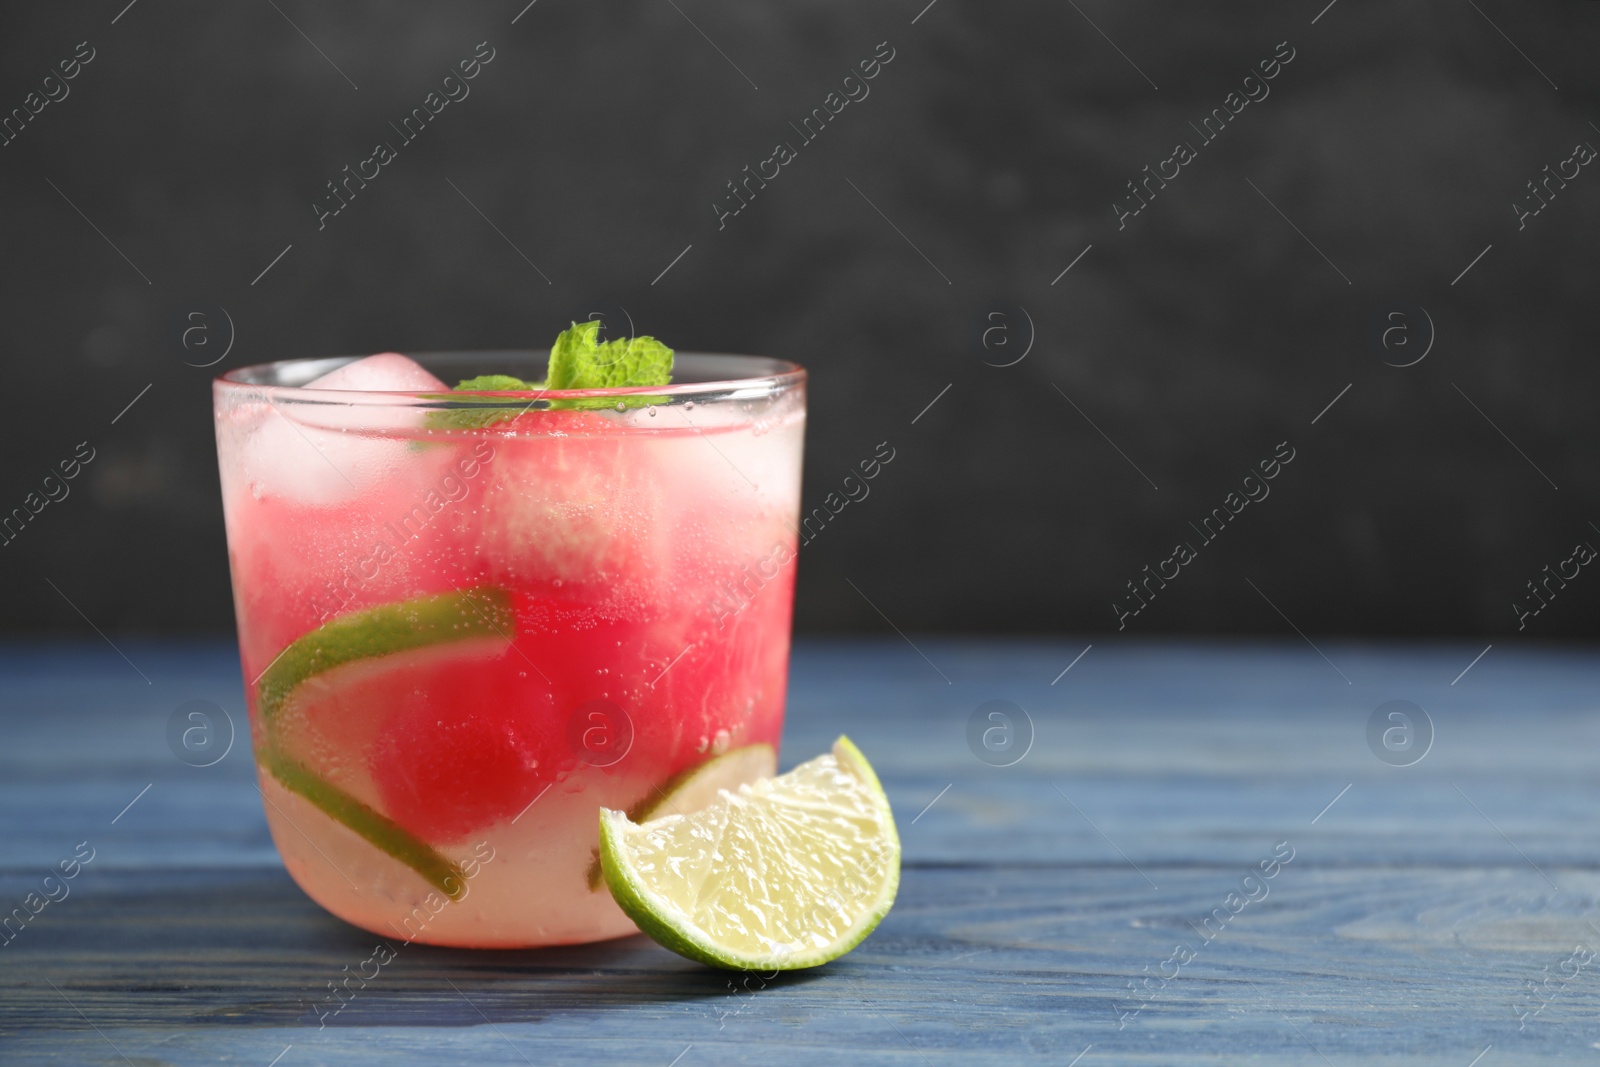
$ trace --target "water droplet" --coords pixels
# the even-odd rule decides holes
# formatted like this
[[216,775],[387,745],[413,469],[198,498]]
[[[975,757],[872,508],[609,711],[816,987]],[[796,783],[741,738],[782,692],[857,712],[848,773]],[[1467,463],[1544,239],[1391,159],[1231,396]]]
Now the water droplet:
[[654,417],[656,414],[656,410],[654,406],[650,406],[652,407],[647,408],[647,415],[650,417]]
[[692,411],[694,407],[694,402],[691,400],[686,402],[684,406],[687,411]]
[[716,733],[711,745],[711,750],[714,755],[720,755],[727,750],[731,741],[731,735],[727,729],[719,729]]
[[705,735],[701,735],[697,740],[695,748],[698,753],[704,753],[710,745],[710,740]]
[[559,578],[556,578],[552,580],[553,587],[560,588],[563,584],[563,580]]
[[615,406],[615,410],[619,412],[625,412],[627,407],[626,403],[620,399]]

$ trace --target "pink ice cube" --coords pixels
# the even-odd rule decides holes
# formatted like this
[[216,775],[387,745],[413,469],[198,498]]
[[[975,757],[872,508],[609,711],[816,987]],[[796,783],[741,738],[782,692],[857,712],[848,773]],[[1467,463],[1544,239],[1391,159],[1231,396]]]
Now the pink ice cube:
[[305,387],[338,390],[411,392],[435,392],[448,391],[449,387],[415,361],[399,353],[385,352],[351,362],[308,382]]
[[369,395],[382,392],[449,393],[449,387],[409,357],[391,351],[353,361],[307,383],[306,388],[367,393],[344,403],[301,403],[289,398],[244,406],[235,415],[245,436],[240,466],[256,496],[273,495],[305,504],[329,504],[416,476],[429,475],[443,460],[438,454],[410,449],[407,438],[424,424],[426,409]]

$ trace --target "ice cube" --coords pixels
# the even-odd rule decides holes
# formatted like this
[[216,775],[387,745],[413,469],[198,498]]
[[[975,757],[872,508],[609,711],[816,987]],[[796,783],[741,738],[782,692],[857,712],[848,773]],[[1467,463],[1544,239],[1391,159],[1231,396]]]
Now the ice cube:
[[244,473],[253,494],[277,496],[310,505],[334,504],[351,498],[385,482],[409,480],[410,474],[428,478],[441,461],[432,451],[413,448],[410,431],[421,426],[427,411],[395,404],[373,392],[449,392],[448,386],[414,361],[397,353],[382,353],[351,362],[308,383],[305,388],[358,392],[370,395],[351,398],[350,403],[306,403],[284,398],[244,406],[235,415],[247,425],[242,454]]
[[647,583],[663,575],[670,560],[666,542],[671,532],[660,517],[667,491],[665,475],[656,472],[650,440],[642,435],[626,436],[604,413],[588,411],[542,411],[527,421],[538,430],[497,444],[484,498],[481,545],[495,572],[509,580],[543,580],[566,584]]
[[304,387],[313,389],[412,392],[448,391],[448,386],[415,361],[399,353],[387,352],[366,357],[344,365],[307,383]]

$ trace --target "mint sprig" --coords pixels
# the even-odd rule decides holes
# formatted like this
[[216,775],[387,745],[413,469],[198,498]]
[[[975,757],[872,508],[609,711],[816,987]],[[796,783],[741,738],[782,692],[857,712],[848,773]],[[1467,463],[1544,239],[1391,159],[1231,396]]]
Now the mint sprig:
[[[428,412],[424,422],[429,430],[474,429],[494,424],[521,414],[521,410],[505,408],[505,398],[495,397],[458,396],[455,392],[504,392],[543,391],[546,385],[541,382],[527,382],[509,375],[484,375],[460,381],[453,393],[437,395],[431,399],[446,400],[460,406]],[[464,405],[486,405],[480,411]]]
[[536,391],[546,389],[544,382],[528,382],[510,375],[489,374],[460,381],[454,389],[458,391]]
[[560,390],[605,389],[666,385],[670,381],[673,362],[673,351],[653,337],[643,336],[616,339],[602,343],[597,340],[601,324],[597,319],[573,323],[569,329],[561,333],[552,347],[549,365],[548,388]]
[[[493,374],[461,380],[451,393],[436,397],[461,406],[430,412],[425,420],[429,429],[479,429],[514,417],[529,409],[507,409],[504,398],[454,395],[461,392],[543,392],[547,390],[580,390],[664,386],[671,381],[674,351],[651,336],[642,336],[599,342],[600,320],[574,322],[557,337],[550,354],[547,382],[529,382],[509,375]],[[634,407],[663,401],[660,396],[631,396],[613,400],[606,398],[557,399],[542,402],[546,408],[595,409],[622,405]],[[473,411],[472,404],[493,406]]]

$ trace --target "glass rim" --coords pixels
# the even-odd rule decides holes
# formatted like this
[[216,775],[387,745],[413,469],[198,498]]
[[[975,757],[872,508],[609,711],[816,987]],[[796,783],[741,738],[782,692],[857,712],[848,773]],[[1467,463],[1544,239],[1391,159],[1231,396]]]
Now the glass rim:
[[[267,394],[283,400],[367,406],[388,403],[409,406],[435,406],[468,397],[477,398],[474,407],[495,407],[494,400],[503,399],[507,406],[523,406],[532,401],[647,396],[667,399],[723,394],[740,397],[775,395],[806,381],[806,369],[796,362],[773,357],[683,351],[675,353],[675,373],[688,363],[712,375],[704,380],[673,382],[665,385],[563,390],[450,390],[446,395],[436,391],[309,388],[302,385],[280,384],[273,380],[290,368],[318,366],[317,376],[373,354],[294,358],[244,366],[220,373],[212,380],[215,389]],[[508,358],[548,360],[549,349],[488,349],[480,350],[437,350],[401,353],[427,367],[429,363],[458,362],[480,366]],[[713,369],[723,364],[742,363],[763,369],[763,373],[720,375]]]

